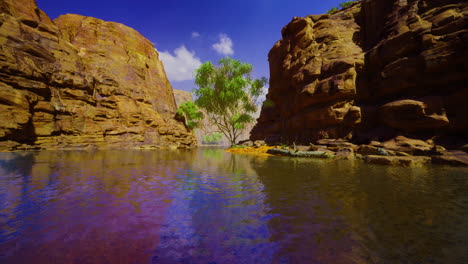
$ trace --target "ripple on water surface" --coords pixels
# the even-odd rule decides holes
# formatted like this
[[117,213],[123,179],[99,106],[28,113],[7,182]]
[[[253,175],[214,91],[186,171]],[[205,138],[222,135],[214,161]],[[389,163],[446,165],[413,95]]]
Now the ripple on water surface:
[[189,151],[115,151],[75,152],[55,151],[12,153],[0,153],[0,263],[354,263],[468,263],[468,172],[467,168],[435,167],[410,168],[375,166],[349,161],[334,162],[296,158],[243,156],[225,152],[221,149],[202,148]]

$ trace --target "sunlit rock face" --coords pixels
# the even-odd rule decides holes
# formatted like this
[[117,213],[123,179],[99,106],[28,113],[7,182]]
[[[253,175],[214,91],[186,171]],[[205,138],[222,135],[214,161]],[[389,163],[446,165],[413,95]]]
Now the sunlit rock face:
[[321,138],[340,138],[363,142],[390,138],[400,134],[429,137],[468,136],[468,118],[465,101],[468,96],[468,73],[467,69],[468,55],[468,2],[461,0],[429,1],[419,0],[363,0],[346,9],[330,15],[316,15],[293,19],[282,31],[282,39],[275,44],[269,54],[270,70],[270,87],[267,98],[271,102],[263,108],[258,123],[251,133],[251,139],[266,139],[271,141],[312,142]]
[[162,64],[152,43],[135,31],[125,25],[77,15],[64,15],[53,21],[37,7],[34,0],[2,0],[0,6],[0,149],[13,149],[33,147],[50,149],[61,148],[122,148],[145,147],[189,147],[196,144],[193,134],[187,130],[183,124],[174,119],[176,108],[174,96]]

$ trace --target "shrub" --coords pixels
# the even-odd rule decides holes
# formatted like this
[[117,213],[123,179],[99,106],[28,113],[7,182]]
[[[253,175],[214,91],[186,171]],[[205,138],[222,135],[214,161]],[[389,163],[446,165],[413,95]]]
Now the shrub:
[[177,111],[177,115],[183,118],[184,121],[187,127],[192,130],[200,126],[200,120],[202,120],[204,115],[203,114],[200,110],[194,103],[190,101],[186,101],[180,105]]
[[338,8],[336,7],[334,7],[327,11],[328,14],[332,14],[338,11]]
[[339,4],[342,10],[343,9],[344,9],[352,5],[352,4],[356,1],[353,0],[349,1],[343,2]]

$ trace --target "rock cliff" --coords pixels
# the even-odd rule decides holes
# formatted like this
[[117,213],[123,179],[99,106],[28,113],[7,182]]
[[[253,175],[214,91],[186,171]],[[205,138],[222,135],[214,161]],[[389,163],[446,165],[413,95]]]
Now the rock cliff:
[[448,143],[454,138],[468,140],[468,112],[465,102],[468,97],[468,2],[460,0],[362,0],[343,10],[331,15],[312,15],[302,18],[295,17],[282,31],[282,39],[275,44],[269,53],[270,73],[269,103],[264,105],[258,122],[250,135],[253,140],[266,139],[267,141],[308,143],[325,138],[345,139],[363,143],[373,140],[385,140],[401,135],[427,139],[433,139]]
[[153,44],[134,30],[121,24],[77,15],[64,15],[53,21],[42,11],[38,8],[34,0],[0,0],[0,149],[43,148],[47,149],[64,148],[122,148],[145,147],[189,147],[196,144],[193,134],[186,129],[183,124],[174,119],[176,108],[174,96],[163,67]]

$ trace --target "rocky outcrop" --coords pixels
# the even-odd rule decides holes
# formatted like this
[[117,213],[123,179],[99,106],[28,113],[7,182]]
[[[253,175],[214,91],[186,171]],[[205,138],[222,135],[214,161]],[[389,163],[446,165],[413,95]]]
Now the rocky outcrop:
[[121,24],[77,15],[63,15],[52,22],[45,13],[38,9],[34,0],[1,0],[0,8],[0,149],[43,148],[49,149],[62,148],[122,148],[145,147],[191,147],[195,142],[195,138],[182,124],[174,119],[176,108],[174,96],[163,67],[153,44],[134,30]]
[[466,101],[468,97],[468,69],[468,2],[461,0],[430,1],[426,0],[362,0],[343,10],[331,15],[319,15],[293,19],[282,31],[282,39],[275,44],[269,54],[270,70],[270,87],[267,97],[268,103],[264,105],[258,123],[251,133],[251,140],[265,139],[270,142],[284,142],[309,143],[323,138],[344,139],[366,144],[374,140],[385,141],[400,135],[416,138],[432,139],[438,142],[453,143],[453,137],[459,143],[468,140],[468,119]]

